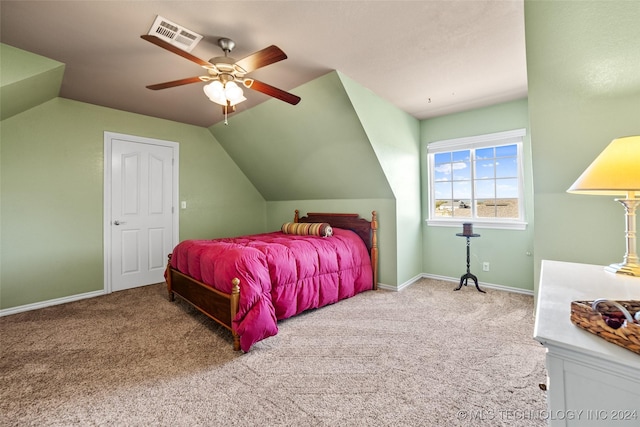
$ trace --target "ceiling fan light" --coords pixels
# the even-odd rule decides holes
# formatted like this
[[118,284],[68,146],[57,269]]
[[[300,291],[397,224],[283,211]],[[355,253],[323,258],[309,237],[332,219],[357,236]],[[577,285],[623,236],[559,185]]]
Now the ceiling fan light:
[[235,82],[231,81],[226,84],[224,92],[226,97],[232,104],[236,104],[241,101],[246,99],[243,95],[243,91]]
[[208,98],[213,102],[217,103],[221,105],[226,105],[226,101],[225,92],[224,88],[221,82],[217,80],[215,80],[210,83],[204,86],[203,89]]

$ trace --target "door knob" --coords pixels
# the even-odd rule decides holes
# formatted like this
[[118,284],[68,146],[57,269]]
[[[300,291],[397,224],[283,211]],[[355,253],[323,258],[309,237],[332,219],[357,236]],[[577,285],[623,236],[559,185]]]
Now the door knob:
[[117,226],[118,225],[125,224],[125,222],[123,221],[116,220],[112,223]]

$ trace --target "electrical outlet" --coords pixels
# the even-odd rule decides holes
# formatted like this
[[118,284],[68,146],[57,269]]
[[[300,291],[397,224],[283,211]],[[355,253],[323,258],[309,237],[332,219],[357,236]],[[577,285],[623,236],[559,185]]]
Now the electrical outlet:
[[490,263],[488,262],[483,262],[482,267],[483,271],[487,272],[490,271]]

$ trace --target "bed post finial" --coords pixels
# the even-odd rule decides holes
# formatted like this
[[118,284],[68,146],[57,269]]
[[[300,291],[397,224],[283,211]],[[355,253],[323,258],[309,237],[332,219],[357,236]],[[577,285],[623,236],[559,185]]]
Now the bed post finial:
[[373,289],[377,291],[378,285],[378,257],[377,234],[378,223],[377,220],[377,212],[374,210],[372,213],[371,230],[372,228],[371,253],[371,261],[373,269]]
[[296,209],[295,211],[294,218],[294,223],[298,223],[299,221],[299,210]]

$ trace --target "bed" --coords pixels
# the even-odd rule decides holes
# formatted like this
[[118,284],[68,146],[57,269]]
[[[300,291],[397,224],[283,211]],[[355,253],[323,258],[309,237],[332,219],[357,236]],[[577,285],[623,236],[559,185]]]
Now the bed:
[[[234,350],[248,352],[253,344],[278,332],[277,322],[308,310],[322,307],[377,287],[378,248],[377,243],[377,218],[374,210],[370,221],[362,218],[357,214],[331,213],[309,213],[302,218],[296,209],[293,223],[285,223],[280,231],[239,237],[208,240],[188,240],[179,243],[170,256],[165,274],[170,302],[178,296],[232,332]],[[320,233],[328,232],[331,237],[321,237]]]

